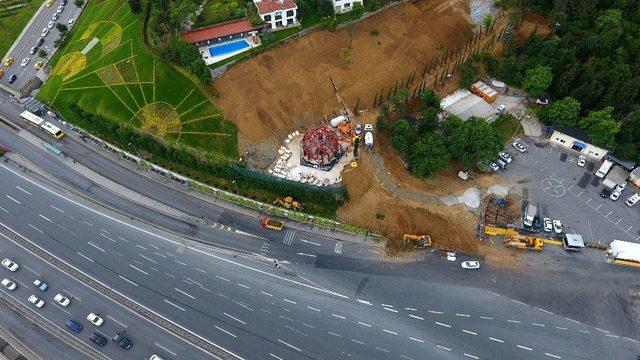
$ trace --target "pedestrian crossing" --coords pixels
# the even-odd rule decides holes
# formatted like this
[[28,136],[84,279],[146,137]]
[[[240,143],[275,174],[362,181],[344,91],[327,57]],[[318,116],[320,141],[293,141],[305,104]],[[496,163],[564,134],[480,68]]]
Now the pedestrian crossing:
[[288,230],[285,234],[283,241],[283,244],[286,245],[292,245],[295,237],[296,231],[294,230]]

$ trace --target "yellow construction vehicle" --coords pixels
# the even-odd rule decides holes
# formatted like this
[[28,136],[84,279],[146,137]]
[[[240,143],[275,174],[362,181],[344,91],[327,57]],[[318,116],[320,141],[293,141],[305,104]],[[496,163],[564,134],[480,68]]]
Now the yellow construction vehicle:
[[264,228],[270,229],[278,231],[282,230],[284,226],[282,222],[265,217],[261,222],[261,226]]
[[544,245],[544,240],[540,238],[528,236],[516,235],[506,235],[503,240],[503,244],[506,246],[516,248],[516,249],[537,251],[541,251]]
[[403,236],[403,240],[406,245],[412,245],[417,249],[429,247],[433,244],[432,243],[430,236],[426,235],[422,235],[404,234]]
[[301,211],[303,210],[304,206],[303,204],[295,200],[290,196],[286,196],[288,197],[282,198],[279,197],[274,200],[274,205],[279,205],[285,208],[294,210]]

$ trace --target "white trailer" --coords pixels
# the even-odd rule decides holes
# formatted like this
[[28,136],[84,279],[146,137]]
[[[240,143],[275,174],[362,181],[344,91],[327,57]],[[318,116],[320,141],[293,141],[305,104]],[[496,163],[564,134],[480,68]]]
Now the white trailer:
[[632,266],[636,267],[640,267],[640,244],[618,240],[613,240],[610,244],[609,248],[606,253],[608,260],[612,263],[622,265]]

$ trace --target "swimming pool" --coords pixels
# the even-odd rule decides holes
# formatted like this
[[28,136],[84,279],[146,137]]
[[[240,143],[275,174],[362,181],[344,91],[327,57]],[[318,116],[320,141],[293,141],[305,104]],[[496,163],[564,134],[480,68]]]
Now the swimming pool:
[[249,44],[243,39],[235,41],[226,43],[209,47],[209,52],[212,57],[217,57],[222,56],[248,48]]

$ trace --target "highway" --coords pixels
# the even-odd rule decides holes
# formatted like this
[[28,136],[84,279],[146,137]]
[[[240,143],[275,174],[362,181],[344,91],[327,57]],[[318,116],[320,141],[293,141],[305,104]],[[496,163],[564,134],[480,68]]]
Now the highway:
[[[639,353],[638,343],[613,333],[591,327],[480,289],[434,282],[417,282],[411,279],[326,269],[293,263],[275,269],[270,261],[254,255],[192,244],[180,238],[100,207],[45,180],[28,177],[8,165],[0,164],[0,222],[88,274],[164,316],[237,355],[246,359],[395,358],[456,358],[582,359],[629,358]],[[217,238],[230,238],[237,242],[253,238],[222,230],[214,233]],[[128,330],[132,337],[148,337]]]

